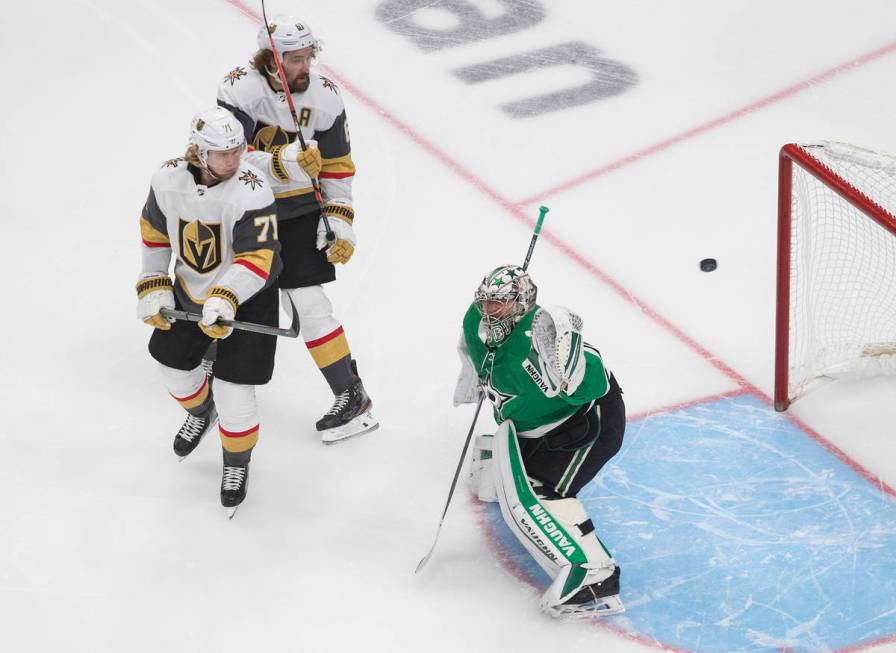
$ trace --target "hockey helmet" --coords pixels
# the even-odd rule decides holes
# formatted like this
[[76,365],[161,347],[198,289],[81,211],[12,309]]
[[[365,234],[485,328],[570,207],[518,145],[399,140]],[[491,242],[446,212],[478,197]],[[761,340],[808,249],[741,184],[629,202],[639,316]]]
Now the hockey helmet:
[[280,15],[273,18],[266,26],[262,25],[259,30],[257,40],[259,49],[266,50],[272,50],[269,35],[273,39],[275,47],[281,58],[287,52],[299,50],[310,47],[314,49],[315,56],[320,48],[320,42],[314,36],[310,27],[295,16]]
[[196,113],[191,122],[190,133],[190,143],[197,146],[197,152],[199,159],[203,166],[208,166],[208,152],[229,150],[246,144],[244,132],[242,125],[230,111],[221,107],[216,107]]
[[537,288],[526,271],[521,267],[514,265],[502,265],[492,271],[484,277],[475,294],[475,303],[481,315],[486,334],[486,345],[497,346],[503,343],[510,335],[514,327],[535,304],[537,295]]

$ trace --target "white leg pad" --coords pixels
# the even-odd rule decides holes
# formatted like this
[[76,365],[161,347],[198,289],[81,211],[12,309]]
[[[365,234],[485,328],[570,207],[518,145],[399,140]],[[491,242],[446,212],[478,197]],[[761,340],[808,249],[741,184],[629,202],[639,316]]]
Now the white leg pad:
[[295,305],[299,317],[302,336],[305,342],[313,341],[332,332],[340,326],[339,321],[334,317],[332,304],[320,285],[285,290],[281,290],[281,303],[287,315],[292,315],[291,305]]
[[493,468],[493,437],[490,433],[476,436],[470,465],[469,478],[470,487],[480,500],[486,502],[494,502],[498,500],[495,486]]
[[538,498],[533,491],[524,467],[514,426],[511,421],[504,421],[494,436],[493,461],[494,483],[503,517],[510,529],[536,561],[554,580],[541,599],[542,610],[561,604],[585,586],[605,579],[612,575],[616,564],[592,531],[583,536],[579,526],[586,522],[588,518],[583,506],[577,499],[546,500]]

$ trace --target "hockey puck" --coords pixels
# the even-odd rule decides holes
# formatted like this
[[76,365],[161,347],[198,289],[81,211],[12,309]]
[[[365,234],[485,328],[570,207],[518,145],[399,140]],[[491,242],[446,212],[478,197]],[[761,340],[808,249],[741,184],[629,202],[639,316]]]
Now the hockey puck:
[[716,259],[712,258],[707,258],[700,261],[699,265],[701,270],[705,272],[709,272],[714,271],[717,267],[717,263]]

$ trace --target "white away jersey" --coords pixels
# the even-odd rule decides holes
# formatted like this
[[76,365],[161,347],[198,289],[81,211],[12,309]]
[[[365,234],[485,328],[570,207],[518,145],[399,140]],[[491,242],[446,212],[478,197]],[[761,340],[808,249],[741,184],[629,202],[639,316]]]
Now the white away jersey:
[[210,187],[200,185],[198,171],[181,159],[168,160],[153,176],[150,191],[140,219],[142,242],[142,261],[141,278],[168,274],[172,253],[175,258],[175,292],[182,307],[194,311],[200,310],[210,286],[223,286],[233,291],[240,305],[275,280],[281,269],[274,198],[267,179],[260,170],[244,160],[234,177]]
[[[292,97],[303,136],[307,140],[315,140],[321,153],[323,166],[319,176],[323,198],[351,201],[351,183],[356,169],[351,157],[350,138],[343,100],[337,86],[324,76],[312,72],[308,89],[302,93],[293,93]],[[273,90],[261,73],[249,66],[235,68],[228,73],[218,87],[218,104],[233,112],[243,125],[247,140],[255,150],[272,154],[275,160],[280,149],[296,139],[295,125],[284,94]],[[261,166],[270,169],[276,180],[287,187],[275,189],[279,218],[286,219],[306,213],[317,206],[311,185],[305,180],[291,181],[286,173],[278,174],[276,166]]]

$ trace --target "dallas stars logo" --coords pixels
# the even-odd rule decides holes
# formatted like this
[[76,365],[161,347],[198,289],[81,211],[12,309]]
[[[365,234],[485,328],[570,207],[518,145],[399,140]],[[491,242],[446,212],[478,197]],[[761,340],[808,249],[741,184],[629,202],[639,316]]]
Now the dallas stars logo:
[[263,187],[264,183],[259,177],[249,170],[245,170],[242,175],[240,175],[238,179],[246,184],[251,186],[252,190],[254,190],[258,187]]
[[322,75],[318,77],[320,77],[322,84],[325,89],[329,89],[334,93],[338,94],[338,87],[330,80]]
[[170,159],[164,162],[162,168],[175,167],[179,166],[177,165],[185,159],[181,158],[173,158],[175,159]]
[[228,73],[225,77],[223,81],[225,82],[229,82],[232,87],[235,83],[235,82],[247,75],[247,71],[241,67],[236,67]]
[[483,389],[487,398],[493,404],[495,409],[503,420],[504,417],[502,412],[505,405],[517,397],[517,395],[503,392],[497,388],[492,383],[492,378],[490,373],[483,384]]

